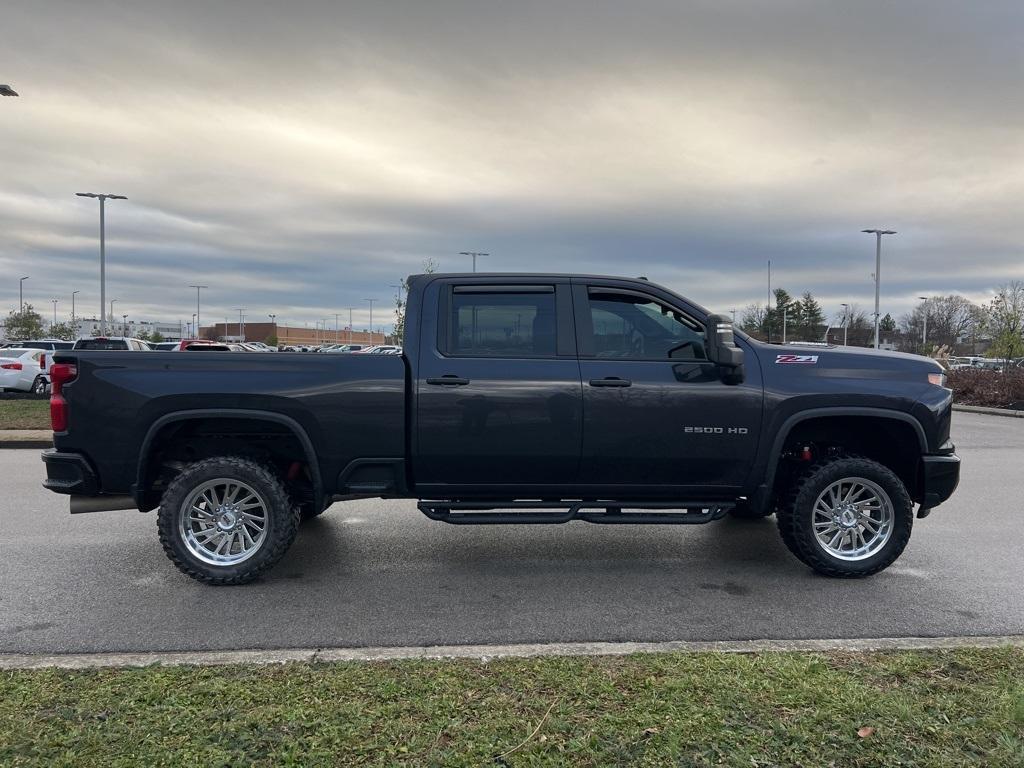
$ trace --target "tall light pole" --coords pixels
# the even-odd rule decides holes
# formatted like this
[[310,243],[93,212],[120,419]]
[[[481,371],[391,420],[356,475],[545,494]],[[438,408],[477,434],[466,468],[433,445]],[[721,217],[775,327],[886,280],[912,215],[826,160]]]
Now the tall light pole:
[[244,342],[245,338],[244,337],[243,312],[248,308],[235,308],[235,311],[238,311],[239,315],[239,321],[238,325],[239,329],[239,339]]
[[77,340],[78,334],[78,330],[75,307],[75,295],[81,291],[77,290],[72,292],[71,296],[72,300],[72,307],[71,316],[73,331]]
[[334,313],[335,319],[336,320],[335,327],[335,344],[339,343],[340,337],[339,333],[340,317],[340,313]]
[[848,336],[848,326],[849,322],[848,303],[842,303],[841,305],[844,309],[843,318],[844,340],[844,346],[847,346]]
[[195,337],[198,338],[199,333],[198,332],[200,316],[200,290],[209,287],[204,285],[190,285],[189,287],[195,288],[197,291],[197,295],[196,312],[193,317],[193,332]]
[[875,299],[874,322],[874,348],[879,349],[879,328],[880,316],[879,312],[880,282],[881,244],[882,235],[887,235],[896,234],[897,231],[877,229],[864,229],[862,232],[876,235],[876,259],[875,282]]
[[198,338],[197,327],[196,325],[197,313],[192,313],[192,320],[190,326],[190,338]]
[[348,337],[348,341],[351,346],[353,339],[353,308],[349,307],[348,310],[349,314]]
[[105,319],[102,314],[106,306],[105,297],[105,202],[109,199],[113,200],[115,199],[126,200],[128,197],[121,195],[89,193],[75,193],[79,196],[98,199],[100,204],[100,292],[101,314],[101,325],[100,329],[101,335],[105,335]]
[[[110,317],[111,325],[114,326],[114,321],[113,306],[117,299],[110,299]],[[105,323],[101,321],[101,335],[105,335]]]
[[925,302],[923,309],[923,325],[922,344],[925,354],[927,351],[927,333],[928,311],[928,307],[929,297],[923,296],[917,297]]
[[56,325],[57,321],[57,307],[58,299],[55,298],[51,300],[53,305],[53,325]]
[[370,344],[372,345],[374,340],[373,327],[373,305],[376,300],[377,299],[369,298],[365,299],[369,304],[369,309],[370,313],[369,318]]
[[[472,257],[472,272],[476,273],[476,261],[478,256],[489,256],[490,254],[485,252],[463,251],[458,255],[466,255]],[[372,332],[372,323],[371,325],[371,334]]]
[[29,275],[24,277],[20,278],[19,283],[19,312],[24,312],[23,289],[23,281],[29,279]]
[[122,317],[123,322],[122,325],[122,336],[126,338],[128,337],[127,330],[127,314],[123,314]]

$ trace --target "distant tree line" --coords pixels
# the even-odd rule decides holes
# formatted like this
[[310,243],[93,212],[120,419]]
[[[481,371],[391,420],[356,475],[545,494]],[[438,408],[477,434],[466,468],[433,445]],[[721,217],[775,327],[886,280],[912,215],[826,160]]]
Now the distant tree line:
[[[1014,281],[999,287],[991,301],[979,305],[958,294],[930,296],[897,321],[888,313],[879,322],[880,340],[902,351],[927,354],[944,347],[958,354],[985,354],[992,357],[1011,359],[1024,356],[1024,282]],[[828,322],[818,302],[809,291],[796,300],[783,288],[773,290],[775,304],[770,307],[760,304],[750,304],[744,310],[738,324],[744,331],[758,339],[776,342],[787,341],[826,341],[843,342],[856,346],[871,346],[874,337],[873,318],[855,303],[849,303]],[[924,335],[927,321],[927,340]]]

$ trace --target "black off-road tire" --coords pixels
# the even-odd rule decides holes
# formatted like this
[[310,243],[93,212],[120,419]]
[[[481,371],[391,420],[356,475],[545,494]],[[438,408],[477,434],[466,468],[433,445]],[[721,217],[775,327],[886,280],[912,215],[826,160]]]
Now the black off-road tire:
[[47,394],[48,389],[48,385],[44,377],[39,376],[34,380],[31,391],[35,394],[42,395]]
[[732,517],[737,519],[748,520],[762,519],[769,517],[775,513],[774,509],[771,505],[767,505],[764,509],[756,509],[747,501],[740,501],[727,513]]
[[[893,563],[902,553],[910,539],[914,518],[913,502],[901,480],[888,467],[869,459],[856,456],[840,456],[817,462],[793,482],[778,510],[777,521],[781,536],[788,549],[800,560],[820,574],[837,578],[860,578],[880,572]],[[893,530],[888,540],[881,549],[866,559],[854,561],[843,560],[832,555],[819,543],[813,532],[813,506],[819,495],[831,484],[841,479],[853,477],[865,478],[878,485],[889,498],[893,509]]]
[[[292,503],[282,481],[265,466],[250,459],[231,456],[204,459],[192,464],[172,480],[163,494],[157,517],[159,538],[166,554],[178,569],[193,579],[211,585],[238,585],[250,582],[260,577],[276,564],[288,550],[297,534],[300,517],[298,507]],[[183,505],[196,487],[207,481],[219,478],[228,478],[246,483],[261,496],[267,511],[266,536],[260,548],[249,559],[234,565],[215,565],[202,561],[190,552],[182,538],[178,524]]]

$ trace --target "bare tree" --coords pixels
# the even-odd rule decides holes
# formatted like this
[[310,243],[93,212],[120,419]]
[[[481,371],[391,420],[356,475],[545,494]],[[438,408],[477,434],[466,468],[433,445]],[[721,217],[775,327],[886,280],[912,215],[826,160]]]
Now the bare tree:
[[754,337],[762,340],[766,338],[767,323],[769,318],[769,311],[764,305],[753,303],[744,308],[740,326],[742,330]]
[[972,335],[972,326],[977,322],[979,315],[979,308],[963,296],[954,294],[950,295],[931,297],[901,318],[900,326],[907,339],[907,348],[912,350],[919,349],[924,342],[923,337],[926,315],[928,333],[927,346],[947,346],[952,347],[961,339]]

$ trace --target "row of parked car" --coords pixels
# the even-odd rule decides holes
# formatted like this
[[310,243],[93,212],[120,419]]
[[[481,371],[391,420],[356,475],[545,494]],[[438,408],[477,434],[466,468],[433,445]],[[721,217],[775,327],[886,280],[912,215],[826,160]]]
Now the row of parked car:
[[962,370],[967,369],[984,370],[1001,373],[1008,370],[1013,371],[1024,371],[1024,358],[1015,358],[1010,360],[987,358],[976,356],[949,357],[948,366],[950,370]]
[[319,346],[302,345],[281,347],[281,351],[289,351],[312,352],[336,354],[369,354],[402,355],[402,347],[393,345],[369,345],[347,344],[330,344]]
[[0,391],[29,391],[44,395],[49,389],[52,354],[56,350],[156,351],[287,352],[304,352],[400,355],[403,348],[393,345],[374,345],[336,344],[320,346],[282,346],[275,348],[261,342],[220,342],[202,339],[191,339],[169,342],[149,342],[141,339],[125,337],[95,337],[74,341],[47,339],[0,343]]

